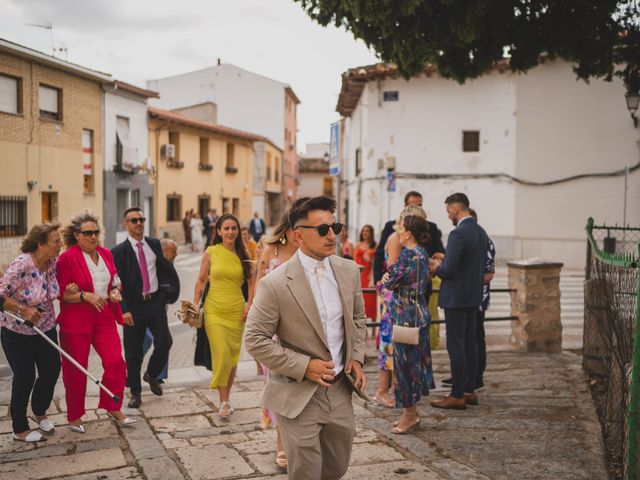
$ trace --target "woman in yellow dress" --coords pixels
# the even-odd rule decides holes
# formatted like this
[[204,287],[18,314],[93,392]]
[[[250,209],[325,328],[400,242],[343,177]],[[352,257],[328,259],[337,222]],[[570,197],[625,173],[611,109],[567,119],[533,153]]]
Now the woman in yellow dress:
[[[210,345],[212,362],[212,373],[211,388],[218,390],[220,405],[218,415],[223,418],[229,417],[233,412],[230,402],[230,392],[234,379],[241,349],[242,338],[246,316],[253,298],[254,288],[254,269],[240,235],[240,225],[236,217],[230,214],[224,214],[217,221],[211,247],[207,248],[203,256],[194,294],[194,304],[199,304],[208,276],[209,288],[204,304],[204,325]],[[242,292],[243,281],[248,281],[249,289],[248,301],[245,303]]]

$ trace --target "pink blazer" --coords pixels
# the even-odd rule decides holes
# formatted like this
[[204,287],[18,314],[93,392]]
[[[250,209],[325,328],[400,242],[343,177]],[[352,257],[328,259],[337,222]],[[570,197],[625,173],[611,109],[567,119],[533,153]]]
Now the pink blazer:
[[[62,333],[87,334],[92,333],[92,320],[98,312],[93,306],[87,303],[68,303],[63,300],[64,293],[67,285],[71,283],[76,283],[81,291],[94,292],[94,288],[91,276],[81,249],[78,245],[74,245],[60,255],[57,264],[57,277],[60,289],[60,301],[61,311],[57,319]],[[97,250],[105,263],[111,275],[110,290],[113,278],[117,273],[111,251],[98,245]],[[111,310],[116,321],[122,325],[123,321],[122,313],[119,303],[110,302],[106,308]]]

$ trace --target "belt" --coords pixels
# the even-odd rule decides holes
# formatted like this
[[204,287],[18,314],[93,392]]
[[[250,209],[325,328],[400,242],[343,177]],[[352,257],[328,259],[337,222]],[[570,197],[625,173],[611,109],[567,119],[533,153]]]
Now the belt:
[[151,300],[157,296],[160,293],[158,289],[157,291],[152,293],[142,294],[142,299],[143,301],[147,301]]
[[325,382],[330,384],[334,384],[340,381],[344,376],[345,374],[343,369],[339,374],[334,377],[333,380],[329,381],[330,380],[324,380]]

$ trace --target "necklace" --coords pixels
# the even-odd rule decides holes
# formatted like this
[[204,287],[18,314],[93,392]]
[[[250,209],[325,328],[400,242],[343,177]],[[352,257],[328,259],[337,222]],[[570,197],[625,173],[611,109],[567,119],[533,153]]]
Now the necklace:
[[35,260],[36,265],[38,269],[42,272],[44,271],[43,265],[41,263],[38,257],[36,252],[33,252],[32,255]]

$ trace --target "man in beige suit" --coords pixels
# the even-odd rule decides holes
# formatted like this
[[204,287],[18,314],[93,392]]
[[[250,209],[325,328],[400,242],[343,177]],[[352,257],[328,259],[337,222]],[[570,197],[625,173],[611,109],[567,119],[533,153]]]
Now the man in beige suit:
[[287,262],[261,280],[247,319],[245,339],[247,349],[254,358],[269,367],[269,378],[263,393],[263,405],[276,411],[288,460],[288,478],[298,480],[336,480],[342,478],[348,468],[355,431],[355,422],[351,400],[351,387],[345,375],[353,375],[357,387],[364,389],[366,381],[362,369],[364,359],[365,315],[358,266],[353,262],[335,256],[337,235],[343,226],[334,222],[335,201],[327,197],[310,198],[292,213],[290,218],[299,246],[298,252]]

